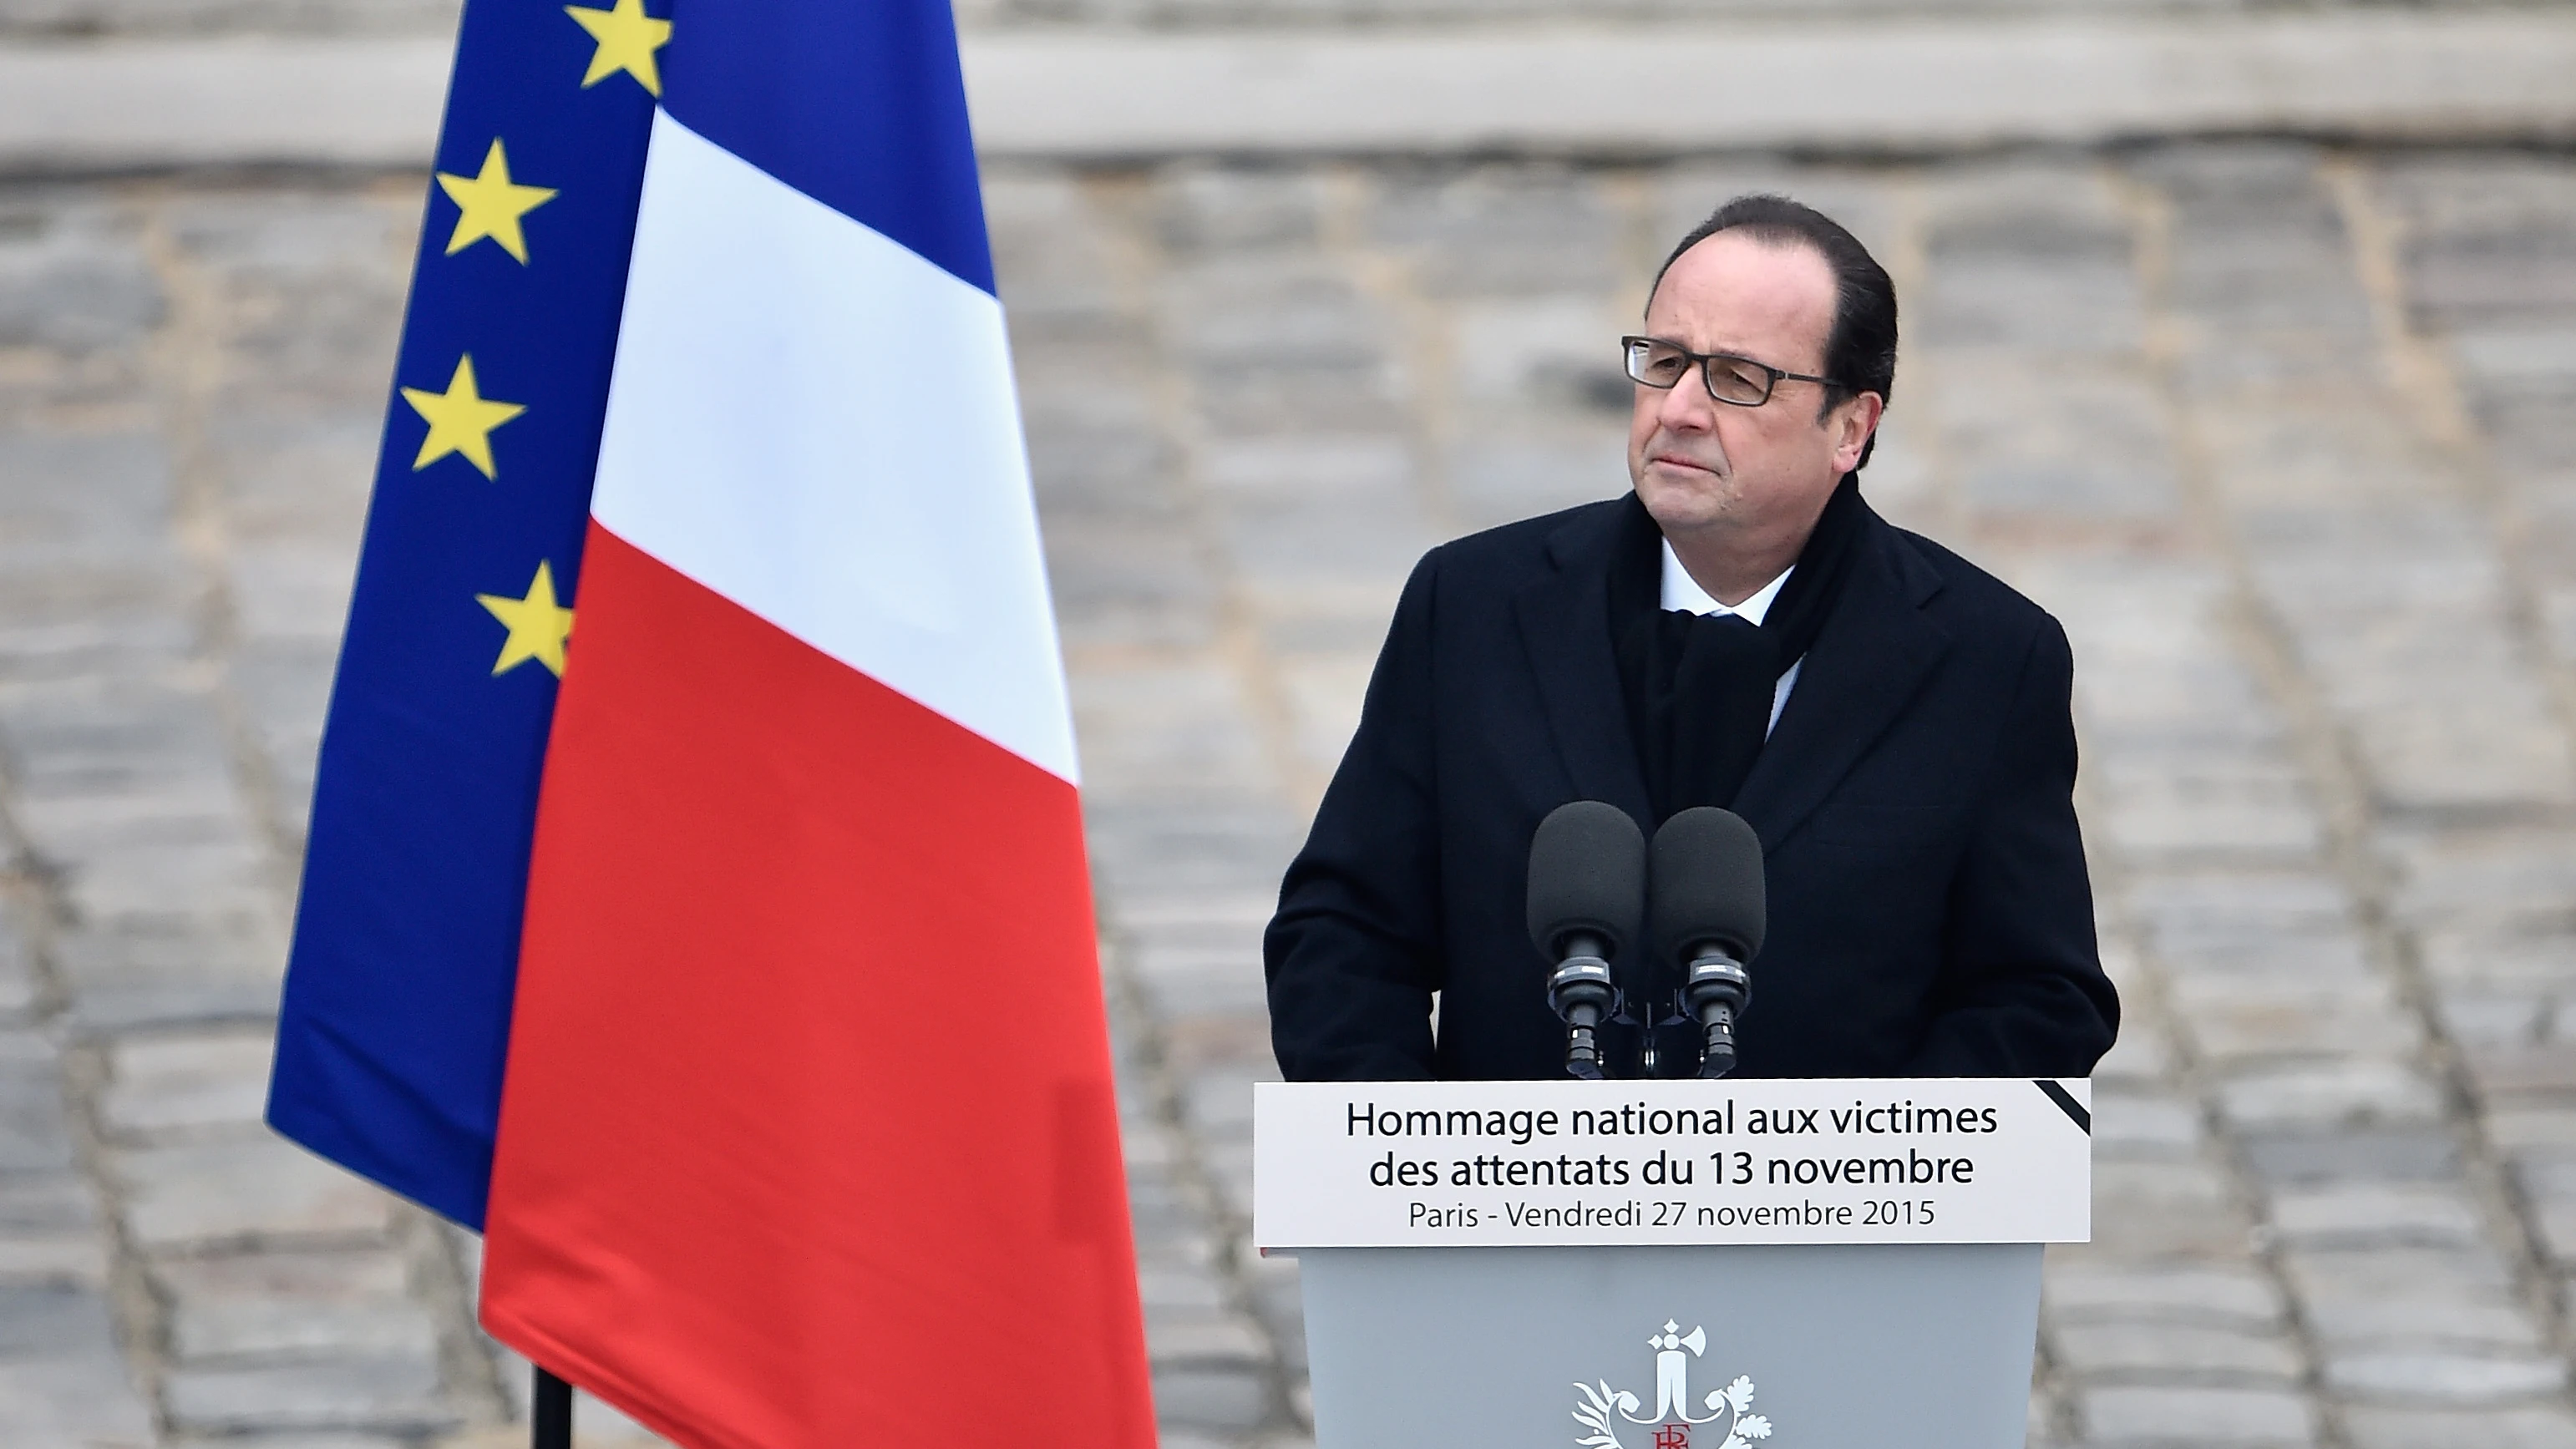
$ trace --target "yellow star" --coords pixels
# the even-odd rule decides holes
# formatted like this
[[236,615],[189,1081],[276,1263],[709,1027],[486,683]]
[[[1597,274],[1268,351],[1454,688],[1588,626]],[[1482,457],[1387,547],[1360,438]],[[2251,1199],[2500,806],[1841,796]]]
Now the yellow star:
[[483,399],[479,394],[469,353],[460,357],[447,391],[443,394],[407,387],[400,389],[403,396],[430,425],[414,463],[415,472],[451,453],[461,453],[488,478],[497,477],[489,437],[492,430],[527,411],[523,405]]
[[509,631],[492,672],[495,677],[533,658],[559,677],[564,673],[567,640],[573,624],[573,609],[558,606],[549,562],[541,561],[526,595],[520,598],[491,594],[477,594],[477,600]]
[[670,40],[672,22],[647,17],[641,0],[617,0],[613,9],[606,10],[567,5],[564,10],[592,36],[597,45],[582,84],[585,89],[622,70],[632,75],[650,94],[659,97],[660,89],[656,51]]
[[445,252],[451,255],[488,236],[523,265],[529,260],[520,220],[529,211],[558,195],[554,189],[516,184],[512,182],[501,139],[493,139],[479,174],[471,178],[448,173],[436,173],[438,184],[461,211]]

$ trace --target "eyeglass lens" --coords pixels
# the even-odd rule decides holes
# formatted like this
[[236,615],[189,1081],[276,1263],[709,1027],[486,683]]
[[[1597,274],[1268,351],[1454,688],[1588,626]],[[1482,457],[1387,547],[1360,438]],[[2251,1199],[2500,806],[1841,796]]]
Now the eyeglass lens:
[[[1771,381],[1768,373],[1748,363],[1722,358],[1709,358],[1705,364],[1704,377],[1711,395],[1723,401],[1755,405],[1767,399]],[[1632,345],[1627,352],[1628,369],[1633,379],[1653,387],[1669,388],[1678,384],[1691,366],[1691,358],[1683,350],[1667,345],[1649,342]]]

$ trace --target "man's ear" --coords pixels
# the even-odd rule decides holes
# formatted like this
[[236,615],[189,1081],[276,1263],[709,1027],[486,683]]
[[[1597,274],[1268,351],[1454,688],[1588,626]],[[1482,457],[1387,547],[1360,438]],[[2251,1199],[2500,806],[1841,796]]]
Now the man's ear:
[[1849,399],[1836,410],[1832,423],[1835,430],[1834,468],[1837,473],[1849,473],[1858,467],[1884,412],[1885,398],[1877,392],[1862,392]]

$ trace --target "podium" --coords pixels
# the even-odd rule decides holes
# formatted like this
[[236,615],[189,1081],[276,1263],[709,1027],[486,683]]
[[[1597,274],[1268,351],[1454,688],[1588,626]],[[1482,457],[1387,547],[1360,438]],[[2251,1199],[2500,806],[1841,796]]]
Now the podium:
[[1317,1444],[1324,1449],[1856,1449],[2017,1449],[2024,1442],[2044,1243],[2090,1238],[2090,1083],[2004,1079],[1937,1080],[1289,1083],[1255,1087],[1255,1243],[1300,1258]]

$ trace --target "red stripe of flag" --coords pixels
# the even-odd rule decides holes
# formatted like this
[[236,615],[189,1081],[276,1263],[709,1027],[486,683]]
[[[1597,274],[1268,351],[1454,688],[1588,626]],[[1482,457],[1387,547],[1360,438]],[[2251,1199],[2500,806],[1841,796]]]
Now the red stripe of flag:
[[558,707],[540,813],[491,1207],[483,1314],[491,1330],[682,1443],[714,1449],[841,1449],[902,1441],[1111,1449],[1151,1445],[1153,1428],[1075,787],[830,658],[594,526],[586,554],[578,642]]

